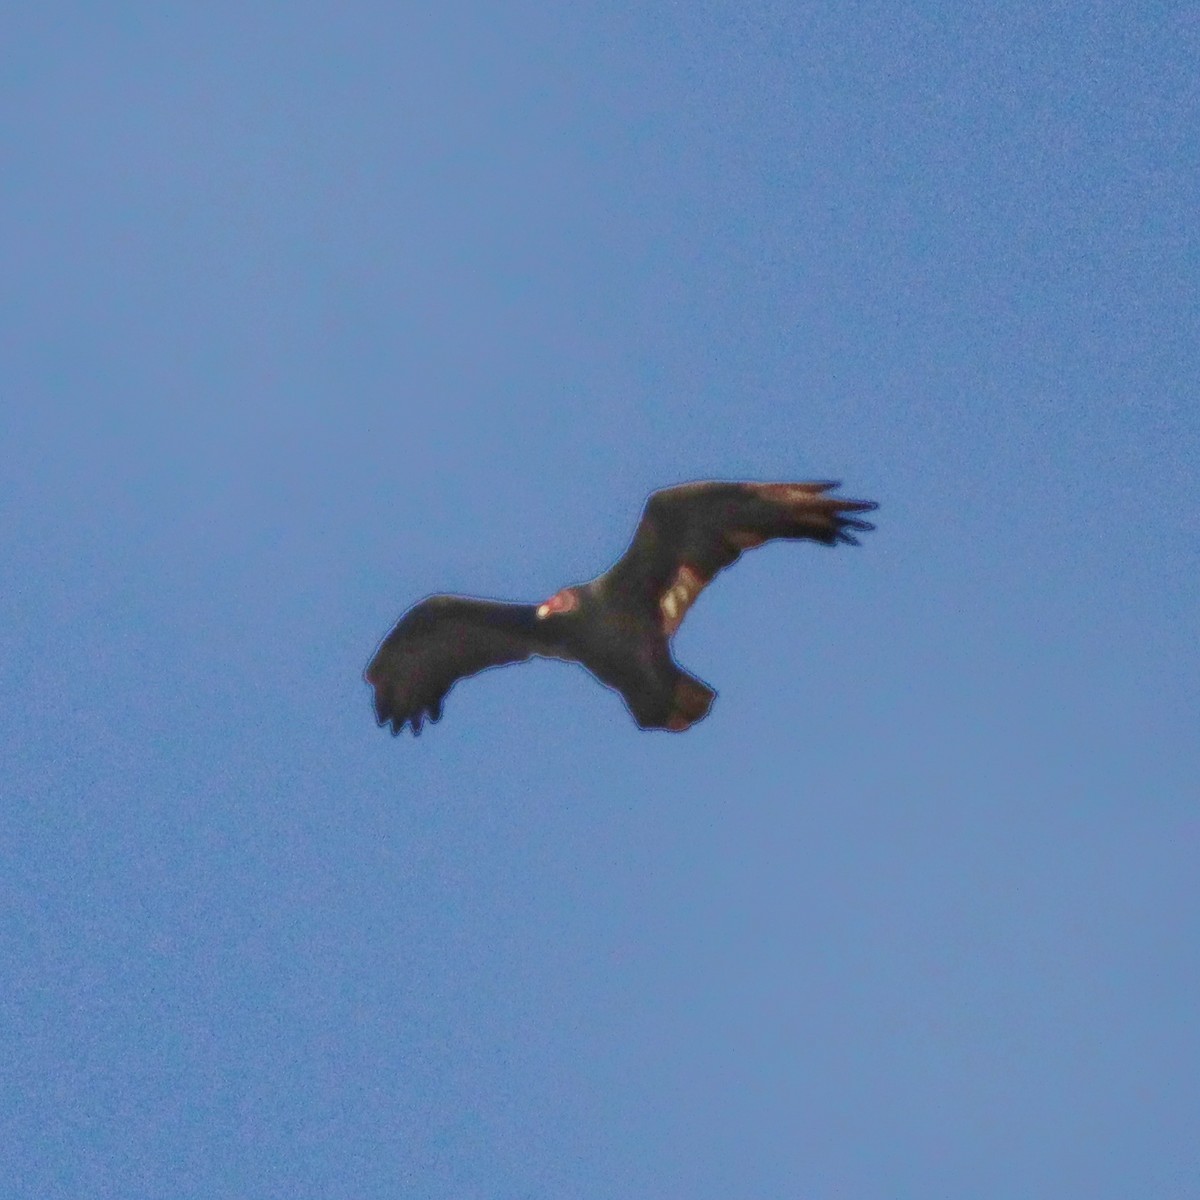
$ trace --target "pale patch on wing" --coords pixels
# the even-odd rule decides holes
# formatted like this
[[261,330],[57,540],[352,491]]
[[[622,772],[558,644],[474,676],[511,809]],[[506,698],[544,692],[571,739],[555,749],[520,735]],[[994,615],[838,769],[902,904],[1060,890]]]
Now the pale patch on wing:
[[672,582],[660,599],[660,609],[663,615],[663,627],[667,637],[673,636],[696,598],[707,583],[696,570],[687,564],[683,564],[679,568]]

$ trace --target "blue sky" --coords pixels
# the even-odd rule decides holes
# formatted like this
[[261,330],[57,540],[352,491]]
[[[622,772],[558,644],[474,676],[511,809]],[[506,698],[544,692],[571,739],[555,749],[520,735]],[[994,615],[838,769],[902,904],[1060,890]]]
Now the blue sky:
[[[1200,690],[1198,13],[1186,4],[447,3],[433,10],[351,3],[21,6],[7,17],[2,55],[0,587],[0,1140],[11,1197],[879,1197],[1186,1197],[1200,1193]],[[686,478],[827,478],[880,503],[879,529],[859,551],[775,545],[753,553],[706,592],[676,640],[679,660],[720,692],[710,718],[685,736],[639,734],[616,697],[561,663],[494,672],[460,687],[419,743],[377,731],[359,672],[401,610],[435,589],[534,600],[604,569],[624,547],[646,493]]]

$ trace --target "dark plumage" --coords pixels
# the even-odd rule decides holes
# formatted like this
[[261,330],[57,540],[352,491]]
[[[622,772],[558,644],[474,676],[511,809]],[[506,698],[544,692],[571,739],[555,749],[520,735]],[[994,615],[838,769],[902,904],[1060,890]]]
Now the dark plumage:
[[706,716],[716,693],[675,664],[669,642],[701,589],[746,550],[776,538],[813,540],[826,545],[859,544],[854,534],[874,527],[856,515],[876,509],[876,503],[829,496],[836,482],[783,484],[711,482],[687,484],[655,492],[648,499],[630,547],[615,565],[591,582],[562,589],[541,605],[505,603],[457,596],[431,596],[409,610],[381,643],[364,674],[374,691],[377,721],[397,734],[407,724],[419,735],[424,720],[439,721],[446,695],[458,680],[486,669],[539,656],[576,661],[621,695],[640,728],[682,731]]

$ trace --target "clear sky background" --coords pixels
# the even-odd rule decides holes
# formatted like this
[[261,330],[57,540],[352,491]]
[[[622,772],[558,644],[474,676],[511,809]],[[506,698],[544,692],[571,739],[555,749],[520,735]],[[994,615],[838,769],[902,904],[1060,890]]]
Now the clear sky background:
[[[0,1195],[24,1198],[581,1198],[1179,1198],[1200,1196],[1200,238],[1200,11],[1194,3],[454,2],[432,5],[318,3],[20,4],[4,16],[0,460]],[[648,492],[687,478],[827,478],[880,503],[879,529],[860,550],[783,545],[756,551],[707,591],[676,640],[679,659],[720,691],[710,718],[685,736],[638,733],[617,697],[576,669],[549,662],[490,673],[453,691],[443,721],[416,742],[377,731],[360,671],[394,618],[431,590],[535,600],[604,569],[624,547]]]

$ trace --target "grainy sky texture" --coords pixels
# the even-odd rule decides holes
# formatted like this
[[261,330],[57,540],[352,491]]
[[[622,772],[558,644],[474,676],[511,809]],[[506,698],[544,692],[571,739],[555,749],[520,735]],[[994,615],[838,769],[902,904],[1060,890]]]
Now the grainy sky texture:
[[[426,1200],[1028,1197],[1170,1200],[1200,1195],[1200,238],[1200,11],[1194,3],[444,3],[18,4],[3,17],[0,380],[0,1195],[27,1200],[404,1197]],[[686,736],[638,733],[617,697],[561,663],[492,672],[453,691],[443,721],[416,742],[377,731],[360,671],[390,622],[435,589],[537,601],[606,567],[624,547],[647,492],[689,478],[832,477],[883,506],[862,550],[779,545],[755,552],[707,591],[676,640],[680,660],[720,691],[710,718]]]

